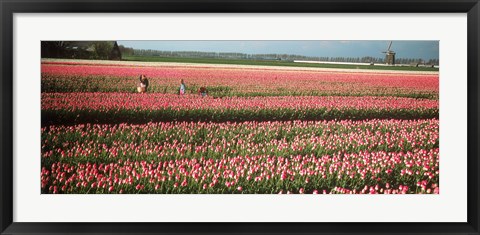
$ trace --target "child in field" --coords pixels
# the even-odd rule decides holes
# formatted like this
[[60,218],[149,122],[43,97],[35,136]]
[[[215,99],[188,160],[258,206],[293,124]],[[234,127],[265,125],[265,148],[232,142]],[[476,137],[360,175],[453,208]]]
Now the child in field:
[[140,82],[139,86],[137,88],[138,92],[141,93],[145,93],[147,90],[149,83],[149,82],[145,75],[141,74],[143,75],[140,75],[140,79],[139,77]]
[[206,88],[206,87],[203,86],[199,88],[198,92],[200,96],[205,97],[207,96],[208,92]]
[[183,95],[186,94],[186,86],[183,79],[182,78],[179,90],[179,95]]

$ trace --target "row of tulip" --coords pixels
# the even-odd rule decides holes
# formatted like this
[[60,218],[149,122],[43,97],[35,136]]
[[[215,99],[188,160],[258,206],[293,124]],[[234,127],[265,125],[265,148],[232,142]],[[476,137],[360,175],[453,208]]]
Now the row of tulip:
[[193,95],[153,94],[109,93],[104,93],[96,92],[94,93],[42,93],[41,97],[42,105],[42,109],[55,110],[65,109],[70,111],[86,109],[101,110],[117,109],[120,108],[142,110],[153,110],[170,108],[175,109],[272,109],[282,108],[303,109],[314,109],[318,108],[337,109],[353,108],[362,109],[438,109],[439,100],[420,99],[393,97],[386,97],[364,96],[359,97],[331,96],[300,96],[294,97],[286,96],[264,97],[226,97],[222,98],[204,97]]
[[425,119],[438,117],[438,100],[389,97],[255,97],[203,98],[196,96],[182,96],[166,94],[99,93],[42,93],[42,125],[93,123],[142,123],[166,121],[207,121],[222,122],[227,121],[312,120],[336,120],[347,119],[358,120],[379,118],[384,119]]
[[309,121],[221,123],[189,122],[174,122],[152,123],[140,125],[125,124],[113,125],[93,125],[89,124],[72,126],[51,126],[42,128],[42,161],[48,164],[56,161],[69,162],[95,162],[102,163],[113,162],[119,159],[142,160],[172,160],[182,158],[214,158],[231,157],[239,155],[268,155],[280,157],[314,154],[319,157],[326,154],[345,153],[358,153],[364,151],[406,152],[418,149],[429,149],[438,148],[439,144],[438,119],[428,120],[379,120],[357,121],[346,120],[342,121]]
[[41,167],[41,193],[71,193],[75,194],[100,193],[131,194],[150,193],[230,194],[234,193],[255,194],[291,193],[360,194],[384,194],[439,193],[439,175],[438,166],[439,158],[438,149],[428,150],[416,150],[412,152],[364,152],[348,154],[341,153],[321,156],[310,155],[282,157],[264,155],[211,158],[182,158],[165,161],[146,161],[120,160],[110,163],[71,163],[57,162]]

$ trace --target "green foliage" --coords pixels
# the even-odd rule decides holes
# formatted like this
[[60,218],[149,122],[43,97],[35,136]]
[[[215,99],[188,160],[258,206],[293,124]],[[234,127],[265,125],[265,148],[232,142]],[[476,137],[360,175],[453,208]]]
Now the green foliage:
[[105,111],[88,109],[80,110],[42,110],[42,126],[61,124],[66,125],[85,123],[111,124],[116,123],[134,123],[138,124],[151,122],[174,121],[203,121],[222,122],[231,121],[235,122],[248,121],[278,121],[301,120],[342,120],[347,119],[354,120],[377,119],[423,119],[438,118],[439,114],[438,109],[349,109],[288,109],[286,108],[278,109],[183,109],[177,110],[168,108],[159,110],[144,110],[122,109],[109,110]]
[[113,48],[113,47],[112,43],[105,41],[98,41],[100,42],[95,42],[93,45],[95,50],[94,53],[94,59],[109,59],[109,56]]

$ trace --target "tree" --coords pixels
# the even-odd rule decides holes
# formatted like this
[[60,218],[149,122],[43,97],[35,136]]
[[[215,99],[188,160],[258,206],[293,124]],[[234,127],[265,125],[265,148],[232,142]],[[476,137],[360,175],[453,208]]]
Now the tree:
[[95,54],[94,55],[95,59],[109,59],[110,52],[112,51],[113,47],[113,46],[110,42],[106,42],[104,41],[102,42],[95,42],[94,45]]

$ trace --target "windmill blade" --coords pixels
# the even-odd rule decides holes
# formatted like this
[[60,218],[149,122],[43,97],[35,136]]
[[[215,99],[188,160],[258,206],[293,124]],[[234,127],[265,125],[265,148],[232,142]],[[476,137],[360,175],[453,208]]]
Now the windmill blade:
[[387,51],[390,51],[391,46],[393,41],[390,41]]

